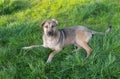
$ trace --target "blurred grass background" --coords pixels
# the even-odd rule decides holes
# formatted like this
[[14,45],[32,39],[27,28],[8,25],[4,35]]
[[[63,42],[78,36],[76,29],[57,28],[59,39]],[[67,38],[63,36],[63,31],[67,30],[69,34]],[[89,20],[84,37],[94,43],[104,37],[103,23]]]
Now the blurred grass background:
[[[0,79],[120,79],[120,24],[120,0],[0,0]],[[99,31],[103,31],[109,26],[107,25],[112,25],[113,27],[111,31],[108,35],[103,36],[99,35],[95,35],[89,44],[93,50],[93,51],[90,57],[86,60],[85,59],[86,52],[83,50],[81,50],[72,55],[71,56],[69,52],[75,49],[75,47],[73,46],[69,46],[67,47],[53,58],[53,62],[49,64],[46,64],[46,61],[49,54],[52,50],[44,48],[37,48],[27,51],[21,49],[22,47],[31,45],[36,44],[42,44],[42,32],[43,34],[42,28],[39,27],[40,23],[44,20],[48,20],[53,18],[57,19],[59,23],[58,28],[62,28],[67,27],[78,25],[82,25],[91,29]]]

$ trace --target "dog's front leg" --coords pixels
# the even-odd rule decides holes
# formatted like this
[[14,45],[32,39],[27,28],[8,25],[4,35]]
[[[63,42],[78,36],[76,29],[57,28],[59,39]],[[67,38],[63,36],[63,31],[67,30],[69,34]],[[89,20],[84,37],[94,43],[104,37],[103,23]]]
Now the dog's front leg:
[[55,54],[56,54],[60,51],[62,50],[60,49],[58,50],[56,50],[49,54],[49,56],[47,60],[47,63],[50,63],[52,60]]
[[43,44],[43,45],[40,46],[47,48],[47,46]]

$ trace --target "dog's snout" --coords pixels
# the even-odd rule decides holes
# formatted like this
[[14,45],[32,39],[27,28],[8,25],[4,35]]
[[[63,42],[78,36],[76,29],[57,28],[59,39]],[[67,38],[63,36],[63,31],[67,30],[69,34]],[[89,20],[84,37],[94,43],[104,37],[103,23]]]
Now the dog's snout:
[[48,31],[48,35],[51,36],[53,35],[53,31]]
[[53,31],[48,31],[49,34],[53,33],[51,32]]

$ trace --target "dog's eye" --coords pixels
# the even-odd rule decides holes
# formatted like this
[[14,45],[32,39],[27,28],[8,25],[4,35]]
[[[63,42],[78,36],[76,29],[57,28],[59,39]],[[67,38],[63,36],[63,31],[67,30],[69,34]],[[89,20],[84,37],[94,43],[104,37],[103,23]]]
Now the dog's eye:
[[45,28],[48,28],[48,26],[45,26]]
[[51,27],[53,28],[55,26],[52,25]]

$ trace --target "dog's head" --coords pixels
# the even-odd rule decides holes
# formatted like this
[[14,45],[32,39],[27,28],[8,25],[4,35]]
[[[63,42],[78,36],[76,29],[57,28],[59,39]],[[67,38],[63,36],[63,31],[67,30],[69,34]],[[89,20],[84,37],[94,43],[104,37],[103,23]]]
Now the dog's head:
[[57,24],[58,26],[58,21],[54,19],[50,20],[52,21],[43,21],[41,24],[41,25],[44,29],[44,33],[49,36],[53,36],[56,32],[57,29],[56,28]]

